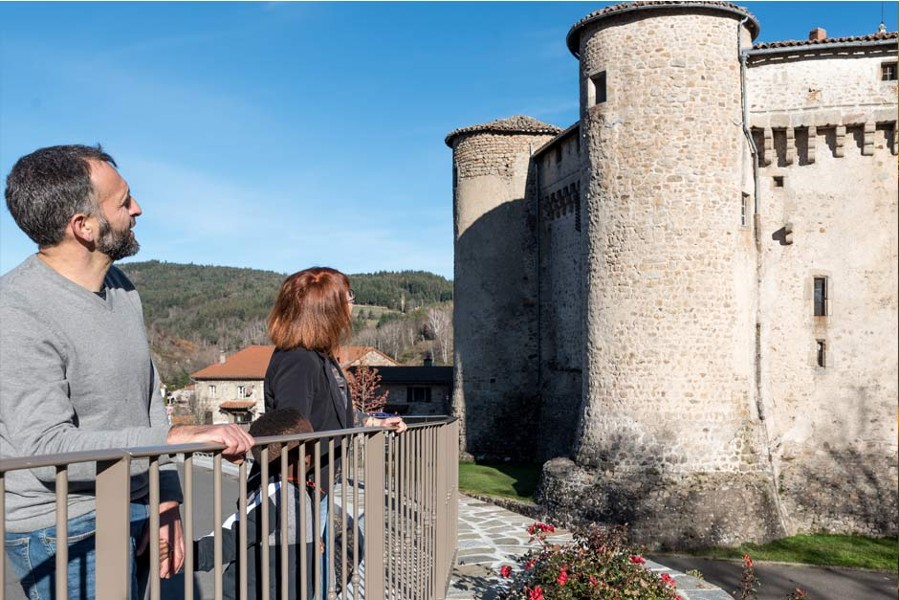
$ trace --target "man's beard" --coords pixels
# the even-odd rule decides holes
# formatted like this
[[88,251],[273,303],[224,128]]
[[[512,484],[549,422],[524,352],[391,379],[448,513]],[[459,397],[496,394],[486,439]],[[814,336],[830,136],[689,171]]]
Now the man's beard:
[[139,251],[140,246],[136,239],[132,234],[130,228],[122,230],[114,230],[108,221],[101,213],[98,218],[100,230],[96,246],[99,251],[106,255],[113,261],[134,255]]

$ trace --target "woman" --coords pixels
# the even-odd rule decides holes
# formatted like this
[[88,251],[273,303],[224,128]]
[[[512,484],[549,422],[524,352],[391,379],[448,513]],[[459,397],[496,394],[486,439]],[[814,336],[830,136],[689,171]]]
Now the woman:
[[334,357],[342,341],[348,339],[352,329],[352,308],[354,297],[347,276],[336,270],[325,267],[314,267],[291,275],[282,284],[268,319],[268,334],[276,347],[267,370],[264,383],[265,411],[286,408],[296,409],[309,421],[316,432],[364,426],[383,426],[401,432],[406,430],[406,425],[400,417],[379,419],[354,410],[348,391],[346,378]]
[[[347,276],[336,270],[324,267],[314,267],[291,275],[282,283],[267,322],[269,337],[276,347],[267,370],[264,382],[265,412],[292,407],[309,420],[315,433],[357,427],[389,427],[400,434],[408,428],[400,417],[380,419],[355,410],[349,395],[347,381],[335,357],[341,342],[349,338],[352,330],[352,308],[354,297]],[[326,557],[333,554],[331,536],[328,532],[328,500],[321,498],[320,515]],[[328,581],[329,561],[324,560],[321,581]],[[335,474],[340,477],[340,456],[334,456]],[[328,480],[319,482],[322,492],[328,492]],[[323,456],[322,466],[331,458]],[[320,589],[326,589],[328,585],[322,584]]]

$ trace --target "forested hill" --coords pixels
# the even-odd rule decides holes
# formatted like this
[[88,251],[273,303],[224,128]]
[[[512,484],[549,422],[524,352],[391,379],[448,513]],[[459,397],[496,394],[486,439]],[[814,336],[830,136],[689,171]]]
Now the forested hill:
[[[221,349],[230,353],[252,344],[267,343],[265,321],[279,286],[286,275],[270,271],[240,268],[169,263],[154,261],[124,263],[118,266],[131,278],[141,295],[148,334],[156,360],[165,381],[171,385],[186,384],[186,375],[213,362]],[[358,304],[381,306],[403,311],[452,300],[452,282],[431,273],[414,271],[349,275]]]
[[441,276],[422,271],[411,271],[393,272],[381,271],[370,274],[359,274],[349,275],[356,297],[357,304],[380,306],[403,311],[453,300],[453,284]]

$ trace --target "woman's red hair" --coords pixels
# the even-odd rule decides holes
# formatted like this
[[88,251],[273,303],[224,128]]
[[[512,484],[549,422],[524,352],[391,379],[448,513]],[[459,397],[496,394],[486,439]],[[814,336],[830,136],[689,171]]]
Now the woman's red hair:
[[267,322],[267,328],[270,339],[279,349],[287,350],[299,347],[329,354],[334,354],[343,340],[349,335],[352,329],[352,320],[348,308],[349,278],[335,269],[324,267],[313,267],[288,276],[281,286]]

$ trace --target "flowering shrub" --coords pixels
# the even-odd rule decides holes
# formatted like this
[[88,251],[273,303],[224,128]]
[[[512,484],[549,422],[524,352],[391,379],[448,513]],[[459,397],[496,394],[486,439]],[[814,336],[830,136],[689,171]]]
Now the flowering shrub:
[[[734,592],[737,596],[739,600],[757,600],[757,593],[760,586],[760,582],[756,573],[753,561],[748,554],[744,554],[743,558],[741,580],[741,589]],[[799,588],[797,588],[788,595],[786,600],[811,600],[805,592]]]
[[743,565],[741,577],[741,587],[739,600],[756,600],[759,586],[759,581],[755,571],[753,562],[751,558],[748,554],[743,554]]
[[573,542],[562,545],[549,543],[546,536],[556,530],[551,524],[535,523],[526,529],[533,540],[541,545],[520,559],[522,570],[513,577],[511,566],[506,565],[500,569],[500,576],[514,578],[504,598],[511,600],[600,600],[638,599],[643,600],[679,600],[674,579],[666,573],[660,576],[646,569],[642,553],[626,545],[626,527],[601,528],[596,526],[575,533]]

